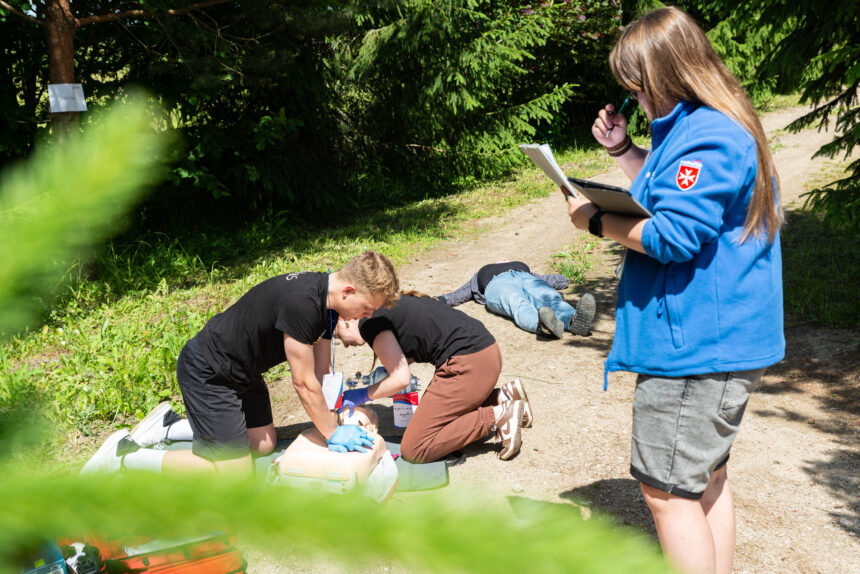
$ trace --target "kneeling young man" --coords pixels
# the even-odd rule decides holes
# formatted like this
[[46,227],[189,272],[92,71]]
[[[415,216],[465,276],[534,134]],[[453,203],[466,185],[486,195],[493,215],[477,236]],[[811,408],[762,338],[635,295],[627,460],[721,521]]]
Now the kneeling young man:
[[[331,370],[332,331],[339,318],[356,320],[367,317],[382,306],[392,306],[399,298],[399,283],[393,265],[384,255],[369,251],[352,258],[344,267],[334,273],[296,272],[270,278],[255,286],[223,312],[212,317],[200,332],[183,347],[177,363],[177,376],[188,416],[187,422],[175,425],[181,434],[183,425],[192,442],[192,450],[171,450],[137,449],[127,429],[115,432],[84,467],[83,472],[115,472],[123,468],[170,472],[174,470],[211,470],[252,473],[251,454],[267,454],[275,448],[276,437],[269,394],[262,373],[286,360],[289,364],[294,388],[311,420],[333,450],[359,450],[373,443],[364,431],[355,425],[338,426],[335,415],[327,408],[321,386],[322,377]],[[169,425],[157,423],[150,430],[163,434],[160,439],[178,439]],[[150,444],[159,440],[148,437],[143,443]]]

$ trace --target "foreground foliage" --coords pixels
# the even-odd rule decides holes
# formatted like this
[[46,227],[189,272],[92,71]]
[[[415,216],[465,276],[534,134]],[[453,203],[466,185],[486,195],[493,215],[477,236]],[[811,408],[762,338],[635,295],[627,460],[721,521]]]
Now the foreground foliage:
[[[148,185],[157,180],[159,171],[156,162],[164,141],[149,126],[150,119],[143,97],[137,96],[132,105],[119,109],[83,137],[72,138],[66,145],[51,149],[45,148],[33,158],[31,165],[20,164],[4,172],[0,185],[0,227],[2,234],[0,257],[4,263],[4,271],[0,276],[0,325],[5,330],[20,328],[42,306],[38,295],[47,293],[67,271],[69,260],[80,255],[93,243],[116,229],[116,220]],[[77,214],[73,220],[68,214]]]
[[[355,496],[318,496],[308,492],[269,486],[263,482],[235,483],[223,477],[174,477],[168,480],[153,476],[126,474],[121,481],[106,478],[49,477],[3,472],[0,484],[11,496],[0,515],[0,572],[9,572],[10,558],[37,539],[67,537],[74,540],[92,533],[107,533],[115,537],[126,535],[178,537],[221,531],[237,534],[240,548],[257,547],[276,556],[285,554],[359,570],[399,564],[412,571],[497,573],[509,571],[590,573],[635,572],[642,574],[669,572],[655,546],[642,535],[614,527],[609,521],[596,517],[584,522],[576,505],[552,504],[516,497],[492,502],[480,493],[458,500],[445,498],[443,491],[408,498],[408,503],[379,505]],[[288,568],[294,565],[284,557],[283,565]]]

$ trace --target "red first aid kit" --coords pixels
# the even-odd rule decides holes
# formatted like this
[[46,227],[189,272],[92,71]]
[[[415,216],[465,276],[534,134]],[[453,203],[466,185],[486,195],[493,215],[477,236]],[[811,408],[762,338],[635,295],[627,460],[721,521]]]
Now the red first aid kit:
[[157,573],[238,574],[245,572],[246,564],[240,552],[235,546],[236,537],[222,533],[212,533],[197,537],[180,539],[166,539],[146,537],[134,537],[112,538],[92,541],[93,545],[99,548],[108,574],[153,574]]

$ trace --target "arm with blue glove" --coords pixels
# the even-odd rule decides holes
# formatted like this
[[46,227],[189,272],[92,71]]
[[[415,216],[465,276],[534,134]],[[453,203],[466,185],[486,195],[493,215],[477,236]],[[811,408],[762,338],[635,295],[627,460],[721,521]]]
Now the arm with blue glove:
[[370,401],[369,392],[369,387],[363,387],[361,388],[345,390],[342,395],[342,404],[338,411],[341,412],[345,409],[349,408],[349,415],[353,416],[354,408]]
[[350,417],[354,413],[354,408],[377,398],[387,397],[401,391],[410,383],[411,377],[408,362],[401,349],[392,331],[387,330],[378,334],[373,343],[373,349],[384,366],[367,376],[375,379],[381,377],[380,381],[365,387],[354,389],[349,389],[343,392],[341,406],[339,412],[349,408]]
[[349,451],[367,452],[366,447],[372,447],[374,443],[374,439],[363,429],[357,425],[339,425],[335,430],[331,437],[327,441],[328,448],[333,451],[345,453]]

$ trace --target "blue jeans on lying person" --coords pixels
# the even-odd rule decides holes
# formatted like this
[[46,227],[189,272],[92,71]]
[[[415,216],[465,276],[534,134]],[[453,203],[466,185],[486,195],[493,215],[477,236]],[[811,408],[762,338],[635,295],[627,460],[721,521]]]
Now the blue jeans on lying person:
[[542,307],[550,307],[558,319],[562,321],[565,330],[570,331],[570,324],[576,312],[572,306],[564,301],[560,293],[544,281],[535,277],[529,273],[520,271],[509,271],[496,276],[488,283],[484,293],[487,311],[513,319],[517,326],[531,333],[536,333],[539,321],[538,309]]

